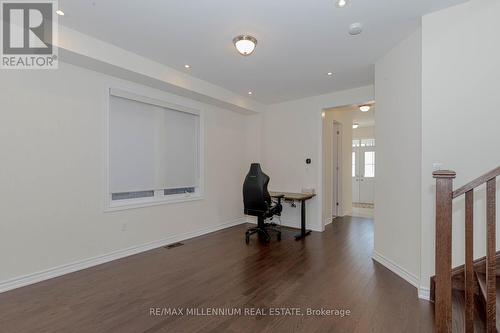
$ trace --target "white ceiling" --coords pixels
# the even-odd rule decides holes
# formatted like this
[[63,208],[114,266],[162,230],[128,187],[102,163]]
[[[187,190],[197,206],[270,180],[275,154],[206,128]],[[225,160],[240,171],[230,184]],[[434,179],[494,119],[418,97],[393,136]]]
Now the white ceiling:
[[[59,23],[179,70],[184,70],[184,64],[191,64],[189,74],[243,95],[252,90],[252,98],[263,103],[274,103],[371,84],[374,80],[374,64],[376,60],[416,28],[422,15],[452,5],[465,2],[464,0],[351,0],[347,7],[339,9],[332,0],[123,0],[59,0],[59,5],[66,15],[60,18]],[[233,37],[242,33],[250,34],[258,38],[258,47],[252,56],[244,57],[237,53],[232,44]],[[353,37],[348,34],[348,26],[354,22],[362,22],[365,28],[362,35]],[[330,71],[335,74],[331,78],[325,74]]]
[[359,107],[355,106],[353,110],[354,114],[353,115],[353,123],[358,123],[360,127],[366,127],[375,126],[375,114],[376,110],[375,105],[372,105],[372,108],[367,112],[360,112]]

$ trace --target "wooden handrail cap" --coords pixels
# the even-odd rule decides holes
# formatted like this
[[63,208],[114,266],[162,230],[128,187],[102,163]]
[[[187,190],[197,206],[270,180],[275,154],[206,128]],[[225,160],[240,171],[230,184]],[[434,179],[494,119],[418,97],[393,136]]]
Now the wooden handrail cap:
[[433,172],[433,178],[455,178],[456,176],[456,172],[449,170],[438,170]]

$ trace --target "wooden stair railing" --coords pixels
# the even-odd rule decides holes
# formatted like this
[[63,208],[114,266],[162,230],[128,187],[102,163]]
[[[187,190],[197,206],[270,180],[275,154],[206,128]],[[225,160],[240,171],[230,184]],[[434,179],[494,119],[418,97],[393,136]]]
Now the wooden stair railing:
[[457,174],[453,171],[442,170],[433,172],[433,176],[436,180],[436,219],[435,298],[435,327],[437,333],[450,333],[452,329],[452,264],[451,260],[452,250],[452,205],[453,199],[465,194],[465,332],[470,333],[474,332],[474,291],[475,281],[473,257],[473,209],[474,189],[485,183],[487,196],[486,203],[486,292],[486,328],[488,333],[496,331],[496,234],[495,230],[496,220],[496,179],[500,174],[500,166],[458,189],[453,192],[453,180]]

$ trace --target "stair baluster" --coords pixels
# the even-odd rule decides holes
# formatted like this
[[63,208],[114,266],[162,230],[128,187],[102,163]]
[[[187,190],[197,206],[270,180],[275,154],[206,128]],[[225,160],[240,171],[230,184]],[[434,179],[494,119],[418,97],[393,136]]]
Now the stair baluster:
[[476,282],[479,275],[475,275],[473,248],[473,219],[474,189],[486,183],[487,202],[486,215],[486,286],[484,286],[484,278],[480,278],[481,291],[484,291],[486,302],[486,329],[488,333],[497,332],[496,321],[496,226],[496,179],[500,174],[500,166],[488,173],[453,191],[453,180],[456,175],[454,171],[441,170],[433,172],[433,176],[436,180],[436,248],[434,288],[435,312],[435,327],[437,333],[448,333],[452,331],[452,270],[451,263],[452,207],[453,199],[465,194],[465,266],[464,270],[465,284],[465,332],[474,333],[474,314]]
[[465,195],[465,268],[465,333],[474,333],[474,285],[475,281],[473,259],[473,190],[469,190]]
[[486,311],[487,319],[486,317],[487,333],[496,333],[496,247],[495,222],[496,218],[495,214],[496,194],[496,178],[493,178],[487,181],[487,242],[486,265],[487,294],[486,301]]

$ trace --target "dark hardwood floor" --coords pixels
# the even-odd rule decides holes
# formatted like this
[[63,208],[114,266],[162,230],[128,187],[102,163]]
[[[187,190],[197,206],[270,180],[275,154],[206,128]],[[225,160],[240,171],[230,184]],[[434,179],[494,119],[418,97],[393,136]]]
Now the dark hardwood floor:
[[[260,244],[254,236],[249,245],[245,245],[243,225],[185,241],[183,246],[170,249],[160,248],[37,284],[0,294],[0,333],[43,332],[93,332],[354,332],[432,332],[433,318],[431,303],[417,300],[417,289],[371,259],[373,244],[373,223],[370,219],[352,218],[338,218],[321,233],[315,233],[301,241],[294,241],[295,230],[285,230],[281,242],[274,240],[269,244]],[[286,307],[299,308],[305,313],[307,308],[349,310],[352,314],[343,318],[332,316],[254,316],[174,316],[151,316],[150,308],[219,308],[236,309],[254,308],[265,309]]]

